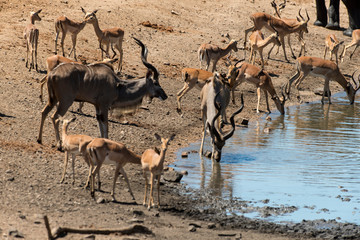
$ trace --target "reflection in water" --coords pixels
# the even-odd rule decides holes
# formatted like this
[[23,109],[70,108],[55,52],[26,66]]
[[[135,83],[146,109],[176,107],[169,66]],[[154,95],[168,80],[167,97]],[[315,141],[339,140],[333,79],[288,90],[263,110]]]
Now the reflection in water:
[[[238,128],[233,137],[224,148],[221,163],[216,165],[212,168],[211,160],[207,159],[200,160],[197,154],[191,154],[188,159],[182,159],[176,163],[178,168],[185,168],[190,174],[183,179],[190,187],[211,190],[212,194],[227,199],[240,198],[244,200],[251,201],[257,206],[264,206],[277,207],[282,205],[299,207],[297,211],[284,215],[266,218],[272,221],[291,221],[298,222],[304,219],[310,220],[323,218],[328,219],[335,219],[346,222],[360,222],[360,212],[359,208],[360,198],[360,167],[358,142],[360,135],[360,123],[358,119],[360,108],[357,104],[349,105],[345,94],[338,97],[332,105],[318,103],[302,105],[289,108],[286,116],[272,115],[273,120],[269,121],[262,120],[251,123],[248,127]],[[257,212],[246,216],[262,218]],[[198,144],[193,144],[187,150],[198,149]]]

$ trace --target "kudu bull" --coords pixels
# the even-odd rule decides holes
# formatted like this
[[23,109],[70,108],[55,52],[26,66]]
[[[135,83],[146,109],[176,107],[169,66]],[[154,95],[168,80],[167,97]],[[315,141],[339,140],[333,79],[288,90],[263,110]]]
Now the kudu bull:
[[215,159],[218,163],[221,159],[221,153],[222,149],[226,142],[233,134],[235,130],[235,126],[234,117],[241,112],[244,106],[243,102],[243,98],[241,97],[242,104],[240,108],[230,116],[230,121],[232,128],[225,134],[221,133],[219,121],[219,117],[226,109],[230,100],[230,90],[228,84],[225,79],[219,80],[220,77],[225,78],[215,73],[213,78],[204,86],[201,92],[201,107],[203,126],[203,133],[202,140],[199,153],[201,158],[203,154],[203,147],[207,129],[210,133],[213,147],[211,157],[214,163]]
[[139,40],[134,38],[137,44],[142,47],[141,58],[142,62],[148,69],[146,77],[134,80],[120,80],[111,68],[107,64],[101,63],[86,66],[80,64],[66,63],[59,66],[49,73],[47,85],[49,98],[47,104],[42,111],[42,114],[38,139],[38,143],[42,143],[42,132],[45,119],[48,114],[58,102],[56,111],[51,117],[54,127],[56,136],[57,146],[61,150],[61,143],[58,126],[60,117],[64,116],[68,109],[74,101],[81,101],[90,103],[94,105],[96,110],[96,116],[100,130],[101,137],[108,138],[108,112],[110,107],[115,108],[126,109],[133,108],[134,111],[141,103],[143,98],[147,95],[151,99],[156,97],[162,100],[167,99],[167,95],[161,87],[159,83],[159,72],[154,66],[147,62],[147,47]]

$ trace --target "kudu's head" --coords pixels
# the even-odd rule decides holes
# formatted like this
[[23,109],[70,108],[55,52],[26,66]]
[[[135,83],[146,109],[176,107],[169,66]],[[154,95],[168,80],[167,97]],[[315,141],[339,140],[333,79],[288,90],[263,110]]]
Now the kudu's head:
[[358,78],[357,82],[354,78],[354,76],[357,71],[356,69],[352,75],[352,80],[354,84],[354,87],[349,81],[346,87],[346,93],[348,98],[350,102],[350,104],[353,104],[355,100],[355,96],[357,91],[359,90],[360,86],[360,75],[359,73]]
[[302,18],[301,12],[301,8],[300,7],[298,14],[300,16],[297,16],[297,21],[299,22],[301,30],[302,31],[306,33],[308,33],[308,27],[307,25],[310,19],[310,18],[306,9],[305,10],[307,17],[307,18],[306,20],[303,16]]
[[43,10],[41,9],[35,12],[30,12],[30,21],[33,25],[35,22],[36,21],[40,21],[42,20],[40,16],[39,17],[39,13]]
[[222,103],[221,99],[218,99],[220,91],[215,95],[214,102],[215,107],[217,110],[217,112],[213,119],[212,118],[211,125],[207,122],[207,126],[211,135],[212,141],[213,141],[214,151],[212,154],[212,159],[217,161],[218,163],[221,159],[222,148],[224,147],[226,140],[227,140],[233,136],[235,129],[235,124],[234,117],[242,111],[244,106],[243,97],[243,95],[241,95],[241,107],[231,115],[230,120],[232,128],[226,134],[222,134],[216,127],[215,120],[220,116],[221,112]]
[[136,43],[142,48],[141,57],[143,63],[148,69],[146,76],[146,80],[148,85],[148,89],[149,91],[148,95],[150,99],[154,98],[158,98],[161,100],[166,100],[168,97],[164,90],[162,88],[159,83],[159,75],[160,75],[157,69],[151,64],[147,62],[147,58],[148,50],[146,46],[138,39],[134,37],[133,37]]

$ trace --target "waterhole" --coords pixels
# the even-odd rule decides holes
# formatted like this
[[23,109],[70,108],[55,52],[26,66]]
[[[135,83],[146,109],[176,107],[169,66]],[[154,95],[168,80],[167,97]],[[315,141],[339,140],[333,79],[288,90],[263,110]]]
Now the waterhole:
[[[303,220],[310,220],[323,219],[328,220],[335,219],[340,222],[360,223],[360,128],[359,114],[360,110],[359,101],[350,106],[345,95],[340,94],[332,97],[333,104],[329,105],[316,102],[287,108],[286,116],[282,116],[277,113],[272,113],[270,121],[263,118],[258,121],[251,121],[247,127],[238,126],[234,136],[228,141],[223,149],[221,163],[213,169],[211,160],[204,157],[202,161],[198,153],[200,142],[192,144],[187,148],[179,150],[177,154],[178,161],[173,166],[178,170],[187,170],[188,174],[182,180],[189,188],[197,190],[204,190],[221,199],[227,200],[240,199],[247,203],[245,208],[228,208],[229,214],[238,214],[253,218],[263,219],[279,223],[284,222],[299,222]],[[205,144],[207,150],[211,150],[210,137]],[[188,158],[181,158],[181,153],[185,151],[189,152]]]

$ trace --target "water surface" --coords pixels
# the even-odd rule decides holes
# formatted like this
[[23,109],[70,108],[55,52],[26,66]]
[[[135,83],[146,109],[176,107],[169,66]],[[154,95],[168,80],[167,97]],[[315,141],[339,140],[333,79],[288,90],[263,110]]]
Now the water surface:
[[[211,160],[206,158],[202,161],[197,153],[190,153],[188,158],[181,158],[181,152],[199,150],[200,143],[194,143],[189,147],[178,152],[178,160],[175,164],[178,170],[186,170],[190,173],[182,179],[191,188],[208,190],[224,199],[241,199],[249,202],[253,208],[269,207],[274,208],[295,206],[297,210],[287,213],[265,215],[259,211],[244,211],[240,209],[230,210],[236,213],[255,218],[265,219],[276,222],[299,222],[304,219],[308,220],[323,219],[336,219],[341,222],[350,222],[360,224],[360,162],[359,147],[360,141],[359,101],[350,106],[345,95],[337,95],[337,98],[333,97],[333,105],[323,105],[319,102],[288,108],[285,116],[281,116],[277,113],[270,114],[272,121],[263,120],[250,122],[249,127],[239,127],[223,149],[223,154],[220,166],[212,170]],[[208,138],[205,147],[211,151],[210,142]]]

